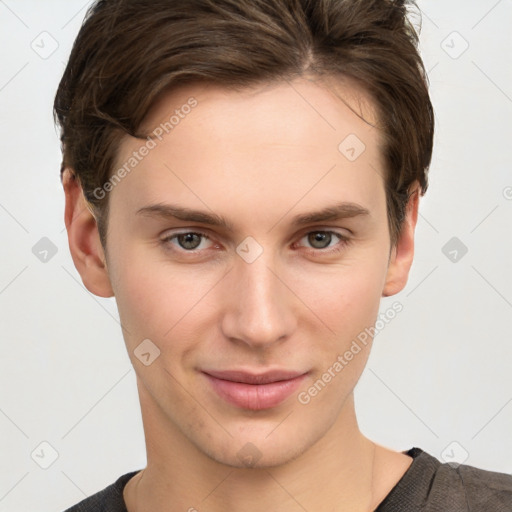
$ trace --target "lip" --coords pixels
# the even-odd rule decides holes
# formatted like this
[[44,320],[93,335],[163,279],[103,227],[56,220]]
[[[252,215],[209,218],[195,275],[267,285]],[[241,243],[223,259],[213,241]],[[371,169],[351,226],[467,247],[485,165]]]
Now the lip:
[[222,371],[208,371],[202,372],[218,395],[231,404],[244,409],[255,410],[261,410],[276,407],[297,390],[307,373],[284,370],[274,370],[258,374],[238,370]]

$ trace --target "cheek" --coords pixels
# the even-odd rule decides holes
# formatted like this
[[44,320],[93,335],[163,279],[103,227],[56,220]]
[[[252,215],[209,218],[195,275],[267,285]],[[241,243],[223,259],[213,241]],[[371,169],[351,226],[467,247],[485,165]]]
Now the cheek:
[[[355,262],[356,258],[349,262],[324,268],[320,267],[314,268],[302,269],[296,273],[293,279],[295,293],[335,334],[329,333],[339,341],[350,339],[366,327],[373,323],[378,313],[383,282],[385,277],[385,266],[376,260],[365,260],[361,257]],[[326,335],[330,332],[325,329]]]
[[158,267],[145,258],[141,251],[131,250],[125,245],[122,249],[118,250],[116,256],[120,256],[109,266],[109,271],[114,290],[122,324],[125,329],[125,337],[128,343],[136,343],[141,337],[151,339],[156,338],[156,333],[162,332],[164,320],[168,325],[173,319],[168,315],[162,315],[162,311],[175,311],[172,306],[173,296],[170,280],[170,276],[165,276]]
[[382,273],[382,266],[349,265],[328,275],[316,276],[316,279],[302,279],[301,289],[309,291],[308,303],[312,305],[312,309],[329,329],[322,328],[316,320],[315,338],[315,372],[298,397],[299,403],[307,405],[303,412],[312,419],[327,414],[333,417],[337,414],[356,384],[363,371],[368,359],[372,343],[369,329],[374,325],[379,310]]
[[209,313],[204,310],[207,300],[208,291],[212,289],[218,279],[217,272],[194,272],[174,266],[167,265],[163,259],[157,261],[154,256],[155,250],[150,251],[138,250],[123,252],[127,256],[116,262],[112,270],[115,294],[121,321],[125,331],[125,339],[130,346],[135,346],[143,339],[148,338],[152,340],[162,349],[168,350],[177,345],[169,342],[179,333],[180,340],[187,338],[186,331],[201,328],[200,317],[206,318]]

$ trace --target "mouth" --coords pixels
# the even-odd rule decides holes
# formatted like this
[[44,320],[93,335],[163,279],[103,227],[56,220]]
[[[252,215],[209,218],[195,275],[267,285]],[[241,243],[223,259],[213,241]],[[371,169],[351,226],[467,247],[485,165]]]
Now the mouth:
[[289,397],[300,385],[308,373],[285,370],[274,370],[259,374],[243,371],[207,371],[202,372],[215,392],[224,400],[237,407],[250,410],[262,410],[276,407]]

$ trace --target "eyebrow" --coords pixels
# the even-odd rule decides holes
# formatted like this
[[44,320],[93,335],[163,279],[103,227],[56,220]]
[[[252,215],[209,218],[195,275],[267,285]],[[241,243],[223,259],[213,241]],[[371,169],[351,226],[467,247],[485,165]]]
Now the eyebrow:
[[[140,208],[135,214],[152,218],[170,219],[168,220],[176,219],[188,222],[195,222],[223,228],[229,231],[233,231],[233,225],[223,217],[214,213],[182,207],[177,205],[159,203]],[[332,221],[361,216],[370,216],[370,210],[358,204],[349,202],[343,202],[322,209],[318,211],[301,214],[292,218],[291,225],[300,226],[317,222]]]

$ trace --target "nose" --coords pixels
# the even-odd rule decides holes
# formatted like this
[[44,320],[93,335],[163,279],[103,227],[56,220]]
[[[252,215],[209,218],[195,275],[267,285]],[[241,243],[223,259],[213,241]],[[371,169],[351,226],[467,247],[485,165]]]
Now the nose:
[[264,254],[250,264],[240,258],[235,262],[235,266],[225,284],[225,292],[228,298],[227,305],[222,321],[222,330],[224,335],[231,340],[246,344],[252,348],[263,350],[282,342],[290,337],[296,328],[298,308],[297,302],[291,290],[287,287],[286,278],[276,268],[272,261]]

